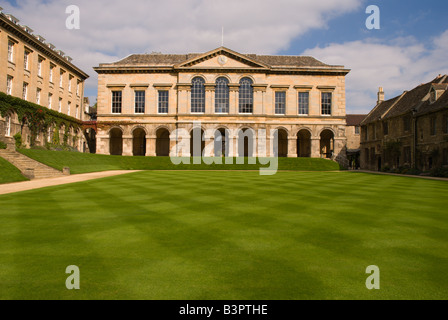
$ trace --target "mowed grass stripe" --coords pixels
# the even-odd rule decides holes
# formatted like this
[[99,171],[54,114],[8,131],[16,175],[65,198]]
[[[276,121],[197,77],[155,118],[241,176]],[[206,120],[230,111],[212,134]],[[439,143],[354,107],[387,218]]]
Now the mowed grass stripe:
[[[254,172],[154,172],[137,173],[10,195],[1,196],[0,233],[2,237],[0,253],[3,268],[0,277],[2,299],[25,298],[87,299],[91,298],[130,299],[435,299],[448,297],[448,279],[444,271],[448,266],[448,223],[444,209],[448,204],[445,196],[448,186],[446,182],[345,172],[335,173],[281,172],[273,176],[261,176]],[[65,267],[72,263],[81,267],[81,291],[70,291],[65,288]],[[365,288],[365,268],[373,263],[381,269],[381,290],[370,291]]]

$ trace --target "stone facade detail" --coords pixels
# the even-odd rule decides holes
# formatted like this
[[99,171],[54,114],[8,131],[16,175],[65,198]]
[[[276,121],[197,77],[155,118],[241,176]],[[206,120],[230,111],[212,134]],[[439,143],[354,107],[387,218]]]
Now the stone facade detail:
[[[221,47],[203,54],[185,54],[181,55],[153,54],[132,55],[115,63],[101,64],[94,69],[98,74],[98,115],[97,152],[104,154],[163,156],[171,154],[177,138],[187,145],[191,144],[194,123],[199,121],[207,143],[213,140],[213,149],[207,149],[208,155],[217,155],[221,136],[216,132],[227,133],[222,149],[230,156],[247,155],[247,138],[243,145],[238,146],[238,137],[248,129],[250,137],[257,141],[259,130],[266,130],[268,134],[278,129],[278,150],[269,149],[280,156],[291,157],[304,156],[332,158],[345,158],[346,137],[345,132],[345,76],[350,71],[342,66],[329,66],[311,57],[246,55]],[[251,112],[241,112],[240,101],[242,93],[242,79],[250,79],[252,96]],[[227,111],[221,113],[217,106],[217,81],[221,77],[227,83],[228,97]],[[201,77],[203,85],[203,112],[194,112],[192,105],[195,94],[193,81]],[[299,92],[308,93],[307,114],[299,114]],[[136,91],[143,91],[144,101],[144,112],[136,112]],[[329,115],[322,112],[322,99],[331,95]],[[167,110],[160,112],[161,91],[167,92]],[[276,113],[277,92],[281,92],[284,110]],[[172,135],[178,129],[184,129],[182,140]],[[119,98],[119,109],[113,109],[114,96]],[[187,147],[184,155],[192,155],[192,150]],[[252,156],[257,156],[257,149],[248,151]],[[268,137],[267,145],[272,140]]]

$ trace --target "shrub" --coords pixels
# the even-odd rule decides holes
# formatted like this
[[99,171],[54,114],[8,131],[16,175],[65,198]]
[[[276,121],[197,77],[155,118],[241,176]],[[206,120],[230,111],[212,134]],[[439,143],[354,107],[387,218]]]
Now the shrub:
[[22,145],[22,136],[20,132],[16,133],[13,137],[15,141],[15,144],[16,148],[20,148]]
[[0,142],[0,149],[6,149],[7,147],[6,143],[5,143],[1,141]]
[[430,171],[430,175],[434,177],[447,177],[448,179],[448,168],[435,168]]

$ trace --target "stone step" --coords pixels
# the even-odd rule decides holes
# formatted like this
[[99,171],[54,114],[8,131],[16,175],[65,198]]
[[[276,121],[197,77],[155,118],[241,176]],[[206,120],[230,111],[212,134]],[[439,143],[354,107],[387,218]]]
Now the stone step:
[[29,175],[30,173],[28,169],[32,169],[34,177],[30,177],[33,179],[51,178],[52,177],[64,176],[64,174],[60,171],[45,165],[26,156],[15,151],[5,150],[0,150],[0,157],[2,157],[18,168],[25,176]]

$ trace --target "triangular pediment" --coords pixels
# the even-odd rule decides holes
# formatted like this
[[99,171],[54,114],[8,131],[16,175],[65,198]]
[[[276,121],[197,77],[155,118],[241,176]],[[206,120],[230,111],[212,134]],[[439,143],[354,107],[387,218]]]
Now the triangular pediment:
[[269,66],[266,65],[252,59],[242,54],[236,52],[224,47],[219,48],[211,51],[200,55],[183,62],[176,66],[176,68],[188,69],[191,68],[207,68],[240,69],[269,69]]

